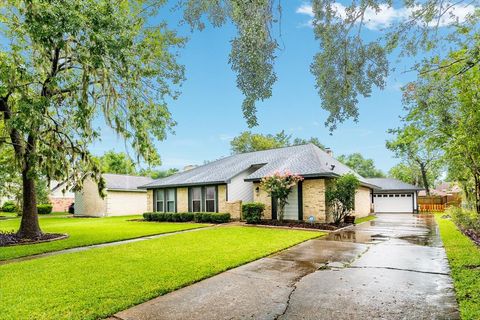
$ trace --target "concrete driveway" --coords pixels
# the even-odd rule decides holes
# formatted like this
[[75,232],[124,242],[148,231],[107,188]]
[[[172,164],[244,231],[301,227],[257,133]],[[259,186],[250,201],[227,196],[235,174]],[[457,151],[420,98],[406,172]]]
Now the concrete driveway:
[[433,217],[404,214],[379,214],[376,220],[331,234],[327,238],[311,240],[279,253],[234,269],[121,312],[114,316],[118,319],[412,319],[459,319],[458,311],[446,256]]

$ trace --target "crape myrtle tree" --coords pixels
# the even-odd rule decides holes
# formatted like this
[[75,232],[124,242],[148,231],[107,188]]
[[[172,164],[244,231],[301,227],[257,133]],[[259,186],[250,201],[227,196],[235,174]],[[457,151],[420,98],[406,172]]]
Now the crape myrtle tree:
[[269,196],[277,202],[278,206],[278,219],[283,222],[284,215],[284,211],[285,207],[288,203],[288,197],[292,190],[297,184],[299,182],[303,180],[303,176],[291,173],[288,170],[282,173],[277,171],[270,175],[263,177],[260,183],[260,187],[269,194]]
[[0,118],[5,128],[1,141],[13,148],[15,161],[21,174],[23,190],[23,213],[17,237],[33,239],[41,237],[36,207],[35,180],[40,176],[63,181],[68,176],[71,183],[81,187],[84,172],[91,172],[101,187],[100,168],[86,148],[100,136],[100,128],[94,126],[93,120],[103,118],[106,125],[128,141],[136,153],[148,163],[158,162],[159,158],[153,144],[154,139],[163,139],[174,123],[167,108],[167,99],[177,97],[176,86],[184,77],[183,68],[176,63],[176,48],[185,42],[168,29],[164,23],[157,24],[147,19],[157,11],[157,2],[125,0],[80,0],[74,1],[9,0],[0,2],[0,34],[2,46],[0,50]]

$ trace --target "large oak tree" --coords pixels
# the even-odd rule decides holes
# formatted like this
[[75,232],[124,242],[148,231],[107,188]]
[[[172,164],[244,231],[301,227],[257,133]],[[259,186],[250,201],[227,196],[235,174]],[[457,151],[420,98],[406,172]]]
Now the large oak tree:
[[147,19],[158,11],[156,2],[127,0],[80,0],[74,1],[52,0],[7,0],[0,3],[0,35],[3,45],[0,50],[0,119],[4,124],[6,136],[1,137],[2,142],[11,145],[22,178],[23,190],[23,215],[17,235],[23,238],[37,238],[41,236],[36,209],[35,179],[40,175],[59,180],[70,178],[70,183],[81,185],[84,172],[92,172],[95,179],[100,180],[100,171],[88,150],[89,144],[100,137],[101,128],[93,124],[95,120],[104,120],[104,126],[111,128],[128,141],[136,153],[149,163],[158,162],[158,156],[153,144],[153,139],[163,139],[174,123],[167,108],[167,99],[176,97],[175,86],[183,80],[183,68],[176,63],[174,48],[183,44],[184,40],[168,29],[164,23],[155,24]]

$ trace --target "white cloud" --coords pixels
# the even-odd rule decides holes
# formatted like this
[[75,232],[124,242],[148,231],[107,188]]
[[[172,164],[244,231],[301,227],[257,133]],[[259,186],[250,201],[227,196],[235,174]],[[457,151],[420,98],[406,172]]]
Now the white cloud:
[[[377,30],[391,26],[393,23],[400,22],[407,19],[415,9],[411,8],[397,8],[391,7],[385,4],[381,4],[378,11],[371,8],[368,8],[365,13],[363,22],[366,28],[372,30]],[[454,5],[450,3],[446,3],[442,5],[447,11],[442,16],[438,22],[439,27],[447,26],[457,21],[460,22],[464,22],[468,15],[475,13],[475,6],[470,4],[468,5]],[[297,8],[296,13],[306,15],[313,19],[314,16],[312,5],[304,3],[299,7]],[[332,4],[334,10],[339,18],[345,19],[347,7],[338,2]],[[311,18],[306,25],[313,26],[313,20]],[[436,20],[430,24],[435,27],[437,23]]]
[[223,141],[229,141],[233,140],[234,136],[227,134],[220,134],[219,137],[220,140]]

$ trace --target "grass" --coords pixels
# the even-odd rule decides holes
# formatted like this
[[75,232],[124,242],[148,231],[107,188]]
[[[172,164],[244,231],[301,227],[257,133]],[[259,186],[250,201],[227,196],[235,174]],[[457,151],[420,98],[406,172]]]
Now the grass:
[[363,217],[359,218],[356,218],[354,224],[359,224],[364,222],[369,221],[376,219],[376,216],[374,215],[370,215],[368,216]]
[[[126,221],[135,218],[140,218],[140,216],[107,217],[103,218],[75,218],[45,215],[40,217],[40,225],[43,232],[58,233],[67,233],[69,238],[61,240],[36,244],[6,247],[0,248],[0,260],[4,260],[42,253],[55,251],[70,248],[134,238],[144,236],[197,228],[205,226],[201,224],[187,223],[161,223],[130,221]],[[20,222],[20,218],[13,218],[15,219],[0,220],[0,231],[13,231],[18,229]]]
[[445,247],[450,266],[455,288],[457,300],[459,304],[461,317],[463,319],[480,319],[480,249],[469,238],[459,231],[455,224],[451,220],[441,218],[442,214],[436,214],[435,217],[440,229],[441,236]]
[[117,312],[192,283],[265,256],[309,239],[323,235],[319,232],[231,226],[174,235],[162,238],[110,247],[94,249],[87,251],[54,256],[0,266],[0,279],[4,279],[0,288],[0,312],[2,319],[95,319],[104,318]]

